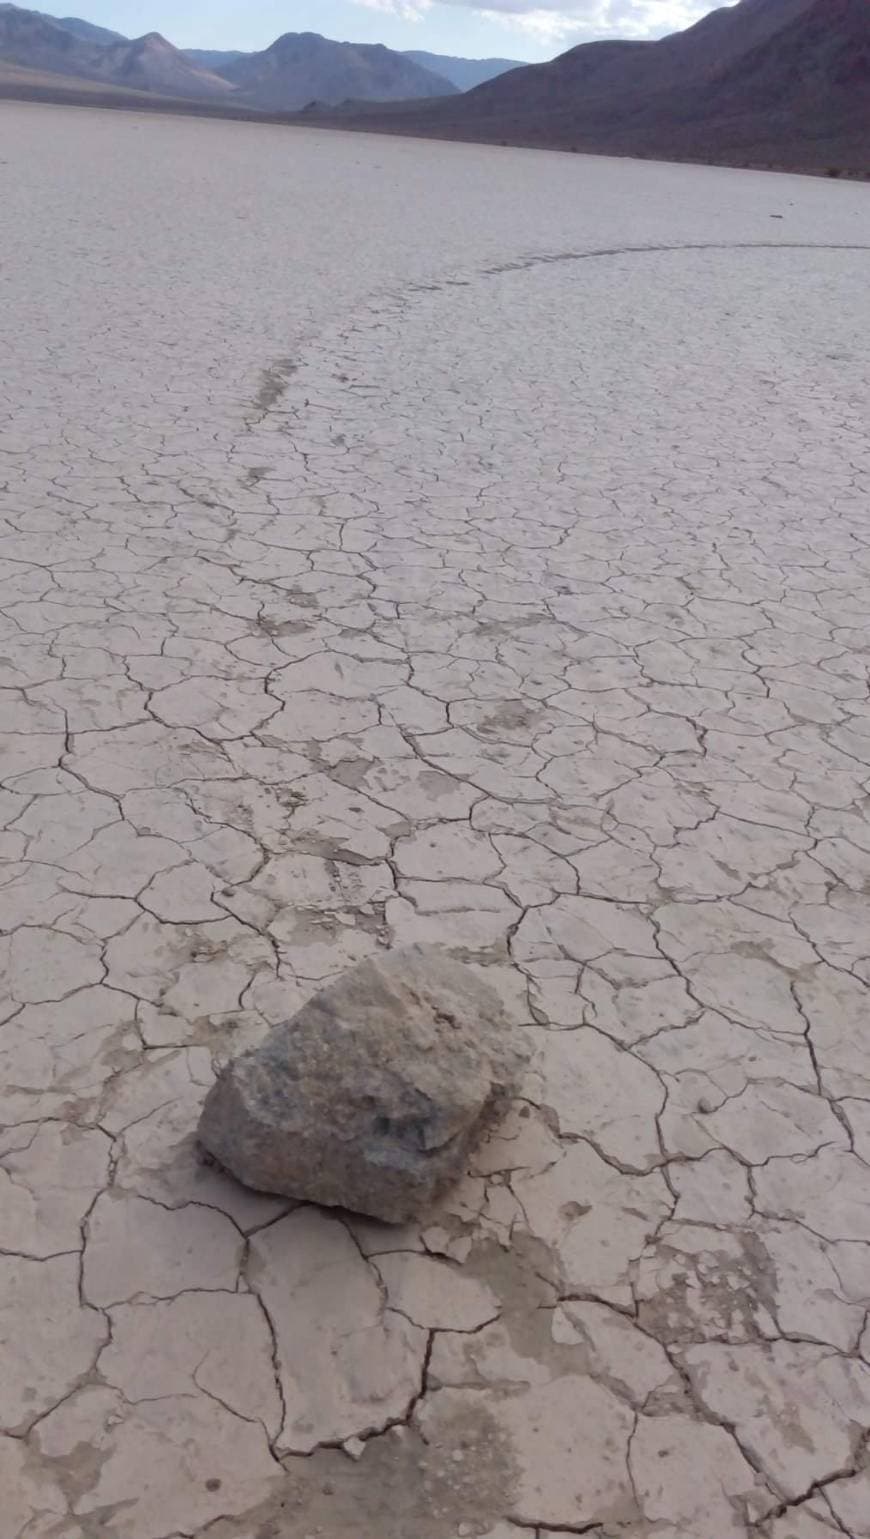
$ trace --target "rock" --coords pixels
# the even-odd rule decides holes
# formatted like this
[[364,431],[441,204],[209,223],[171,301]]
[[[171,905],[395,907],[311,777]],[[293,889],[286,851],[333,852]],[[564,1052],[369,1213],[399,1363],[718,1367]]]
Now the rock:
[[417,946],[366,960],[311,999],[291,1021],[274,1028],[260,1046],[228,1064],[208,1094],[199,1126],[200,1143],[220,1164],[250,1188],[352,1210],[395,1224],[420,1215],[465,1169],[470,1152],[488,1126],[505,1110],[527,1056],[521,1034],[505,1019],[502,1001],[473,971],[436,948]]

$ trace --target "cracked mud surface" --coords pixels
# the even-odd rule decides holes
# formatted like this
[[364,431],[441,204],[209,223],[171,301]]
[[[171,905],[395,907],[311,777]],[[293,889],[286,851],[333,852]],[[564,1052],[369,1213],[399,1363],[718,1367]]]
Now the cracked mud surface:
[[[866,1539],[870,1532],[870,701],[870,454],[866,433],[870,211],[865,189],[782,177],[5,105],[0,248],[0,854],[0,1471],[2,1539],[544,1539]],[[522,1099],[427,1225],[396,1230],[247,1193],[198,1159],[191,1134],[215,1065],[288,1015],[321,983],[378,947],[435,941],[484,970],[531,1034],[536,1054]]]

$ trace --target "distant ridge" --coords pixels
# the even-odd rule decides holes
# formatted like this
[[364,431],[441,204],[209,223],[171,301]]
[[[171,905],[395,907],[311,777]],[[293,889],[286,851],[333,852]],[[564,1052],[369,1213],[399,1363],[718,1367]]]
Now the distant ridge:
[[465,92],[512,69],[523,67],[520,61],[497,58],[469,59],[416,50],[406,50],[404,55],[424,68],[447,79],[460,91]]
[[57,19],[59,25],[85,41],[97,44],[108,44],[114,42],[129,40],[122,34],[75,17],[65,17]]
[[227,66],[246,56],[243,50],[214,50],[189,48],[182,50],[184,56],[193,63],[219,73]]

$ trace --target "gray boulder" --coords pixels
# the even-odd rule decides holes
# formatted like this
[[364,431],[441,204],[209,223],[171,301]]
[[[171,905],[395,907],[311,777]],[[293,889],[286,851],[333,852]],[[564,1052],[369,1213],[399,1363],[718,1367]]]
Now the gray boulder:
[[363,962],[310,1000],[292,1020],[273,1029],[260,1046],[228,1064],[208,1094],[199,1126],[199,1141],[218,1163],[252,1189],[345,1208],[392,1223],[418,1216],[466,1169],[467,1157],[487,1126],[501,1114],[516,1087],[526,1057],[521,1033],[506,1022],[500,997],[467,967],[437,949],[417,946]]

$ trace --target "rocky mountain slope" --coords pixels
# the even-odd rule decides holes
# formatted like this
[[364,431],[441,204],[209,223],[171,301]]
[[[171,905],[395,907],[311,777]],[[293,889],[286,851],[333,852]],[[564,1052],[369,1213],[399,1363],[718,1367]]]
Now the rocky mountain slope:
[[601,103],[614,121],[630,116],[646,101],[662,93],[709,81],[808,11],[815,0],[741,0],[740,4],[715,10],[688,30],[651,42],[604,41],[580,45],[547,64],[528,66],[480,87],[468,100],[468,111],[482,114],[507,108],[515,114],[530,114],[541,120],[567,112],[584,115]]
[[220,76],[196,66],[159,34],[151,33],[139,39],[115,43],[101,49],[93,61],[93,76],[107,82],[177,97],[219,97],[233,95],[233,87]]
[[369,113],[365,126],[450,137],[603,152],[848,171],[870,175],[870,0],[744,0],[712,13],[689,30],[655,42],[604,42],[581,45],[548,64],[518,69],[453,100],[394,112],[378,121]]
[[67,74],[86,74],[95,51],[94,45],[90,44],[49,17],[8,4],[0,4],[0,58],[6,63],[37,70],[44,70]]
[[823,166],[861,170],[870,176],[870,0],[816,0],[800,16],[719,73],[706,88],[698,86],[684,96],[686,116],[721,145],[738,151],[754,144],[777,154],[781,146],[796,145]]

